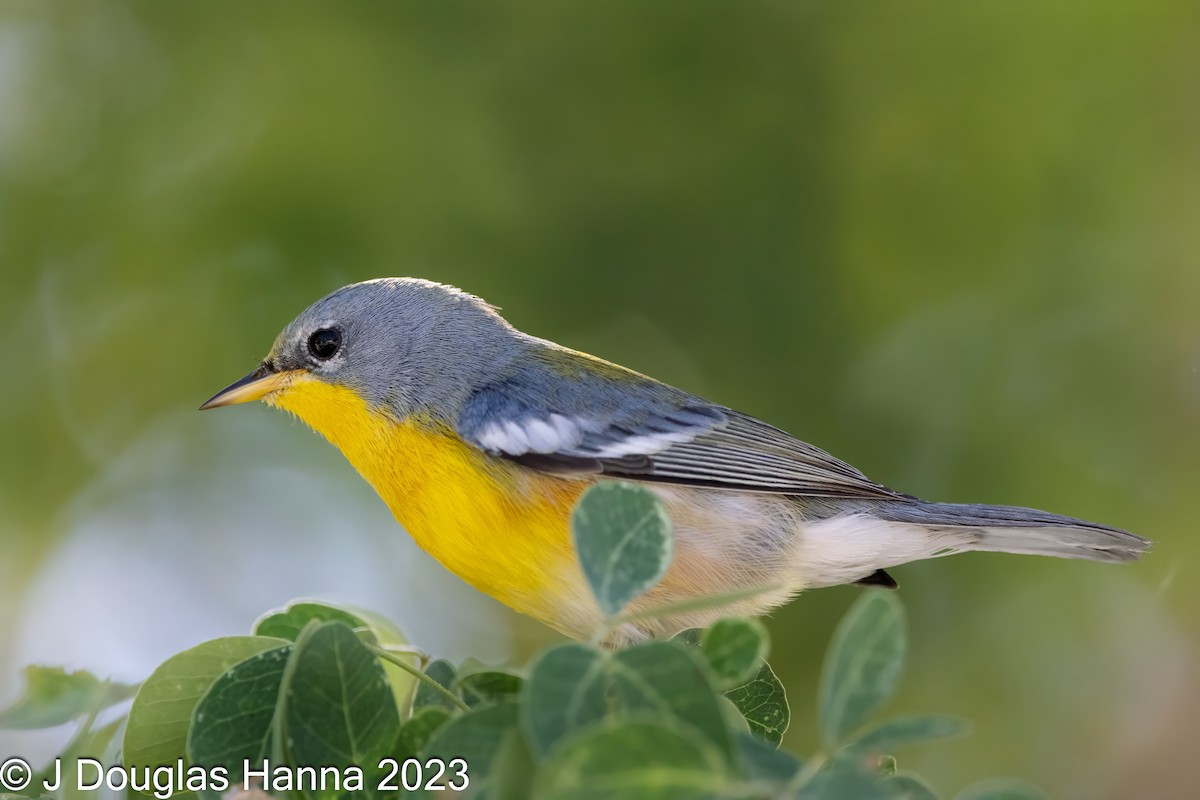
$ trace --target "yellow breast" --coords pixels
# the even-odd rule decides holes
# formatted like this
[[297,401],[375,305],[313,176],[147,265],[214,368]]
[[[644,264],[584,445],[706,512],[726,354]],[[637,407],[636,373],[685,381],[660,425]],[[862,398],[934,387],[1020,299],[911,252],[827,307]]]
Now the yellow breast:
[[398,420],[371,408],[353,391],[299,375],[288,388],[265,398],[270,404],[288,410],[334,444],[372,486],[419,545],[469,584],[522,612],[554,624],[564,582],[575,566],[569,531],[569,512],[587,483],[537,475],[474,449],[445,426],[421,419]]

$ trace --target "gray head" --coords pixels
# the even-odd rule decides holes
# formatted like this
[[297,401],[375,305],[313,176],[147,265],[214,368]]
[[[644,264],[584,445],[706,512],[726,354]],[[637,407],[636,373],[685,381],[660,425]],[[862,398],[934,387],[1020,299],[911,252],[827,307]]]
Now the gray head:
[[317,301],[284,328],[258,370],[211,399],[204,408],[257,399],[281,387],[279,382],[262,383],[274,376],[303,374],[314,379],[352,389],[374,407],[385,407],[401,418],[419,410],[450,421],[473,390],[518,352],[527,338],[511,327],[487,302],[455,288],[416,278],[383,278],[345,286]]

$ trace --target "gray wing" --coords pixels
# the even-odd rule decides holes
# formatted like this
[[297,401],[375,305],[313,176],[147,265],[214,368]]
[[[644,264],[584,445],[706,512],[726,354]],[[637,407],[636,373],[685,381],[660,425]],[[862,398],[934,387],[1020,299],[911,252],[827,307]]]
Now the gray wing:
[[[531,356],[506,376],[472,394],[457,421],[458,434],[478,448],[538,470],[555,473],[598,473],[634,480],[808,496],[889,499],[906,497],[870,480],[853,467],[771,425],[632,372],[570,351],[553,351],[553,361]],[[588,360],[588,368],[565,369],[561,359]]]

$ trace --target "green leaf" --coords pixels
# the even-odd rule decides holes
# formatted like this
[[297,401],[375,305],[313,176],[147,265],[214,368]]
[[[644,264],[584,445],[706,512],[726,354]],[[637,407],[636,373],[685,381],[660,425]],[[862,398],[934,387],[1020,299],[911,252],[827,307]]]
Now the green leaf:
[[611,660],[612,678],[620,704],[631,713],[646,712],[673,719],[693,727],[711,742],[723,756],[732,761],[732,744],[730,732],[726,725],[718,695],[709,678],[708,671],[691,649],[672,642],[652,641],[617,652]]
[[894,785],[894,778],[881,774],[863,759],[842,756],[830,759],[794,796],[795,800],[839,800],[843,798],[857,800],[891,800],[902,796],[901,787]]
[[674,641],[690,647],[700,647],[704,628],[688,628],[679,631],[670,637],[670,641]]
[[521,724],[533,752],[542,757],[562,737],[603,717],[608,711],[606,692],[609,682],[607,667],[609,657],[592,647],[573,643],[552,648],[541,655],[533,664],[522,697]]
[[177,759],[185,758],[188,733],[194,709],[210,686],[231,667],[259,653],[288,645],[287,641],[271,637],[239,636],[212,640],[175,655],[160,665],[142,685],[133,701],[123,739],[122,752],[123,763],[151,767],[167,764],[174,765]]
[[747,779],[775,784],[786,784],[793,779],[802,767],[801,762],[790,754],[779,749],[759,736],[748,733],[737,733],[735,737],[735,748],[742,773]]
[[724,696],[732,701],[748,722],[751,732],[776,745],[780,743],[790,723],[790,710],[784,687],[767,662],[763,661],[757,675],[744,685],[727,691]]
[[[297,640],[285,680],[283,718],[292,762],[296,764],[345,767],[358,766],[369,776],[373,775],[381,758],[389,755],[400,728],[399,714],[382,665],[348,626],[341,622],[310,623]],[[368,776],[367,787],[377,782]]]
[[[282,608],[269,612],[258,619],[253,627],[256,635],[273,636],[294,642],[309,622],[342,621],[357,631],[364,631],[374,643],[383,647],[408,645],[408,639],[395,624],[372,612],[350,606],[342,606],[314,600],[296,600]],[[408,708],[416,683],[413,676],[393,664],[384,662],[384,668],[399,708]]]
[[890,789],[896,793],[896,800],[938,800],[938,795],[930,786],[917,776],[910,773],[898,772],[887,782]]
[[752,734],[749,724],[739,708],[727,697],[723,695],[718,695],[717,700],[721,708],[723,717],[731,735],[736,735],[741,733]]
[[272,636],[294,642],[308,623],[314,620],[318,622],[337,621],[343,622],[352,628],[365,628],[369,627],[359,614],[344,608],[316,601],[298,600],[287,604],[284,608],[271,611],[259,618],[254,624],[253,634],[263,636]]
[[999,778],[994,778],[972,785],[955,796],[955,800],[1049,800],[1049,795],[1039,788],[1029,783],[1017,779]]
[[[276,713],[281,694],[280,690],[294,645],[287,645],[257,654],[235,665],[215,680],[195,707],[187,741],[187,755],[190,763],[208,768],[220,766],[227,769],[231,785],[239,785],[243,778],[243,759],[257,765],[271,757],[274,744]],[[200,796],[216,798],[220,792],[204,791]]]
[[753,618],[726,618],[718,621],[701,634],[701,651],[716,675],[723,689],[729,689],[743,685],[755,677],[768,651],[768,635],[764,626]]
[[[512,702],[502,702],[495,705],[488,705],[465,712],[453,719],[436,733],[425,748],[425,759],[438,758],[448,765],[454,759],[465,759],[472,793],[487,787],[491,778],[492,767],[507,733],[517,729],[517,705]],[[449,768],[443,781],[454,780],[454,770]]]
[[459,676],[456,682],[458,691],[466,703],[472,707],[514,698],[519,692],[524,682],[520,676],[512,673],[498,670],[486,670]]
[[607,617],[614,617],[634,599],[656,585],[665,572],[671,560],[673,545],[670,520],[662,504],[651,491],[639,485],[625,482],[605,482],[593,486],[585,492],[572,513],[572,529],[577,556],[601,611]]
[[410,718],[402,723],[398,736],[395,749],[398,761],[419,756],[423,751],[433,734],[450,720],[452,716],[449,710],[441,706],[429,705],[416,710]]
[[487,794],[487,800],[528,800],[532,796],[534,775],[536,774],[536,764],[524,738],[517,729],[513,728],[504,734],[491,766],[490,785]]
[[[440,706],[455,712],[459,710],[449,699],[426,684],[419,682],[415,691],[412,705],[414,713],[419,709],[428,706]],[[425,674],[446,689],[453,692],[456,675],[455,667],[448,660],[438,659],[431,662],[425,669]]]
[[27,666],[24,670],[24,687],[20,696],[12,705],[0,712],[0,729],[24,730],[54,727],[78,718],[94,710],[102,709],[129,698],[137,691],[137,687],[103,680],[86,671],[67,672],[59,667]]
[[914,743],[963,735],[969,730],[969,724],[964,720],[954,717],[939,715],[909,715],[895,718],[869,730],[846,746],[858,752],[881,754],[889,754],[895,748]]
[[822,671],[819,695],[819,713],[823,743],[831,750],[849,734],[856,730],[889,700],[895,690],[902,668],[906,650],[906,638],[902,607],[892,593],[884,591],[866,591],[852,606],[836,629]]
[[691,728],[671,723],[669,717],[658,719],[609,719],[585,729],[562,742],[539,772],[535,796],[542,800],[703,800],[720,797],[730,782],[723,756],[711,743]]
[[[94,718],[89,718],[85,727],[76,734],[58,758],[64,769],[72,769],[82,757],[96,759],[106,764],[118,764],[117,752],[119,744],[116,740],[117,734],[123,727],[126,718],[121,717],[97,729],[90,728]],[[59,800],[95,800],[96,790],[80,790],[78,780],[64,780],[59,795]],[[129,797],[137,797],[136,793],[130,792]]]

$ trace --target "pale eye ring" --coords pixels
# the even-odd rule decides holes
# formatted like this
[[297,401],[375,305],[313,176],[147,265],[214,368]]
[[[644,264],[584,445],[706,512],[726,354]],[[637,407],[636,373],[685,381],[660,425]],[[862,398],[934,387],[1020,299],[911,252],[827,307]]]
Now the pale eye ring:
[[341,344],[341,334],[336,328],[324,328],[316,331],[309,337],[307,346],[310,354],[315,358],[323,361],[331,358],[339,351]]

